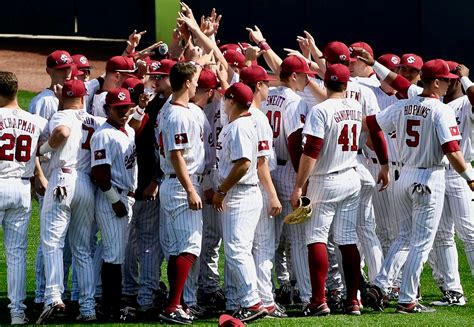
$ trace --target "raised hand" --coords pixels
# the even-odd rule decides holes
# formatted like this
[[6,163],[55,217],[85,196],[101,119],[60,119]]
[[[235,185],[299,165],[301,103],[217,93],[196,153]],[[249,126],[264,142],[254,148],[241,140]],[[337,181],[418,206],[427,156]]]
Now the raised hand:
[[255,43],[258,44],[261,42],[266,41],[266,39],[264,38],[262,33],[258,27],[258,26],[255,25],[254,28],[255,28],[254,30],[250,28],[247,27],[246,29],[249,33],[249,39]]

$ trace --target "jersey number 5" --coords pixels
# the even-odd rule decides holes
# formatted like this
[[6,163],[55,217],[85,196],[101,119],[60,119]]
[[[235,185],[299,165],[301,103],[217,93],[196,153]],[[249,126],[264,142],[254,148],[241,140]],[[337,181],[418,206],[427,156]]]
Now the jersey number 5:
[[351,144],[349,148],[349,129],[348,124],[344,124],[343,128],[338,138],[338,144],[342,144],[342,151],[356,151],[358,150],[357,137],[357,126],[356,124],[352,125],[351,131],[352,133],[352,146]]
[[18,162],[25,162],[29,161],[31,154],[31,145],[32,141],[31,136],[27,135],[20,135],[15,139],[15,135],[8,133],[1,135],[0,140],[3,144],[0,148],[0,160],[5,161],[13,161],[14,159]]
[[273,111],[268,111],[266,115],[270,125],[272,127],[273,133],[273,138],[278,138],[278,137],[280,133],[281,117],[281,113],[280,111],[276,111],[272,112]]
[[416,147],[419,145],[420,139],[420,135],[418,131],[414,129],[414,127],[419,126],[420,126],[421,122],[420,120],[407,120],[406,125],[406,132],[410,138],[407,138],[406,141],[407,146],[412,147]]

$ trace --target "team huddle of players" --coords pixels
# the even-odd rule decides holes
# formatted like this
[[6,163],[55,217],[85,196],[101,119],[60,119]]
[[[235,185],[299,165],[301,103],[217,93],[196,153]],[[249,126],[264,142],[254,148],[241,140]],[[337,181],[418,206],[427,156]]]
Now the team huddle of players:
[[[57,49],[45,61],[52,84],[30,101],[29,113],[19,109],[16,99],[18,84],[14,73],[0,72],[0,166],[1,220],[4,228],[8,270],[8,291],[12,324],[27,324],[24,301],[26,297],[26,239],[31,210],[30,181],[33,177],[41,210],[40,243],[37,254],[35,303],[42,306],[37,323],[42,323],[64,307],[69,268],[74,272],[69,304],[78,303],[78,321],[127,320],[140,312],[170,323],[190,324],[208,311],[224,309],[243,322],[263,317],[286,318],[284,304],[300,302],[305,316],[319,316],[339,311],[359,316],[363,305],[382,311],[390,300],[397,300],[397,313],[434,312],[420,302],[419,281],[424,262],[429,261],[443,297],[431,305],[465,305],[453,231],[461,238],[474,276],[474,227],[470,205],[474,183],[472,138],[474,91],[465,65],[439,59],[426,61],[414,54],[386,54],[376,59],[368,43],[329,42],[321,52],[310,33],[297,38],[301,51],[286,49],[288,56],[282,60],[271,48],[258,28],[247,28],[251,43],[216,45],[216,35],[221,21],[215,10],[198,25],[189,6],[182,4],[168,54],[160,60],[151,60],[148,51],[135,51],[144,32],[131,34],[124,54],[108,59],[104,75],[91,80],[88,58]],[[298,206],[301,196],[307,196],[312,202],[312,219],[300,224],[284,224],[282,219]],[[222,291],[218,269],[219,247],[224,244],[225,262]],[[160,281],[162,260],[166,259],[169,293]],[[273,74],[256,63],[261,55]],[[275,298],[275,280],[280,287]]]

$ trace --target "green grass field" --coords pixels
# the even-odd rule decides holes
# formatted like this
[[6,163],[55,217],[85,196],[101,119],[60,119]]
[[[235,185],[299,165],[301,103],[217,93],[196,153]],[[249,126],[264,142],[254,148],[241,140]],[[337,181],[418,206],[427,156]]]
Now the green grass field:
[[[395,314],[393,306],[387,309],[385,314],[376,313],[368,309],[363,311],[362,317],[351,317],[343,315],[333,315],[317,318],[298,318],[299,312],[298,308],[289,308],[290,319],[278,320],[263,319],[251,324],[257,326],[375,326],[464,326],[474,326],[474,281],[467,264],[462,245],[458,241],[459,261],[459,269],[466,297],[468,301],[467,305],[463,307],[439,308],[435,314],[415,315],[405,315]],[[37,317],[30,309],[35,287],[34,272],[36,249],[39,242],[39,220],[38,205],[35,200],[30,224],[27,257],[27,285],[28,299],[27,304],[29,306],[28,315],[33,324]],[[0,325],[9,324],[8,300],[6,296],[7,289],[6,282],[6,260],[2,241],[0,249]],[[431,270],[427,264],[422,275],[422,296],[425,304],[440,298],[441,294],[431,277]],[[30,92],[20,92],[19,99],[22,108],[27,108],[28,102],[34,94]],[[202,325],[217,326],[217,318],[195,322],[195,325]],[[156,325],[155,321],[139,325]],[[3,241],[3,232],[0,228],[0,236]],[[64,321],[65,324],[69,324],[73,321]],[[127,327],[133,324],[122,324]]]

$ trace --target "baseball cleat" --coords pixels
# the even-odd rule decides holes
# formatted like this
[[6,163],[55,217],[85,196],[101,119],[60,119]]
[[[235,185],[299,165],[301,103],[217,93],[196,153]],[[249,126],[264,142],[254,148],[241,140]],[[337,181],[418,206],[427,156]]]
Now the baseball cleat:
[[326,292],[327,304],[331,312],[338,312],[343,310],[343,303],[342,294],[340,290],[334,289],[336,290],[329,290]]
[[63,302],[61,301],[55,301],[55,302],[45,305],[45,306],[36,323],[37,324],[41,324],[43,323],[56,312],[64,312],[65,310],[65,306]]
[[359,304],[350,304],[346,306],[345,305],[344,312],[345,314],[350,315],[357,315],[357,316],[361,315],[360,307]]
[[374,285],[373,285],[367,289],[366,297],[364,303],[366,304],[374,310],[383,312],[384,311],[383,298],[383,294],[380,288]]
[[28,324],[28,320],[24,312],[20,312],[22,313],[12,313],[11,316],[11,325],[23,325]]
[[266,308],[261,304],[263,303],[257,303],[257,304],[251,307],[238,309],[232,316],[242,321],[242,322],[246,322],[254,320],[260,318],[262,318],[268,314],[268,312]]
[[464,306],[466,303],[464,296],[462,293],[454,291],[446,291],[443,296],[440,300],[431,302],[431,305],[438,306]]
[[268,311],[268,315],[264,317],[266,318],[286,318],[289,316],[285,313],[285,309],[282,307],[275,303],[273,306],[270,306],[266,307],[266,309]]
[[423,305],[416,301],[415,302],[409,303],[398,303],[396,311],[398,313],[406,314],[419,313],[433,313],[437,311],[433,308],[430,308]]
[[97,318],[95,314],[86,315],[80,314],[74,319],[79,322],[97,322],[98,319]]
[[329,315],[331,311],[326,303],[323,303],[318,306],[309,303],[304,310],[303,313],[304,316],[324,316]]
[[158,316],[158,318],[164,321],[169,323],[176,324],[188,325],[192,324],[193,320],[182,308],[181,306],[178,306],[175,311],[168,313],[163,312],[163,313]]

